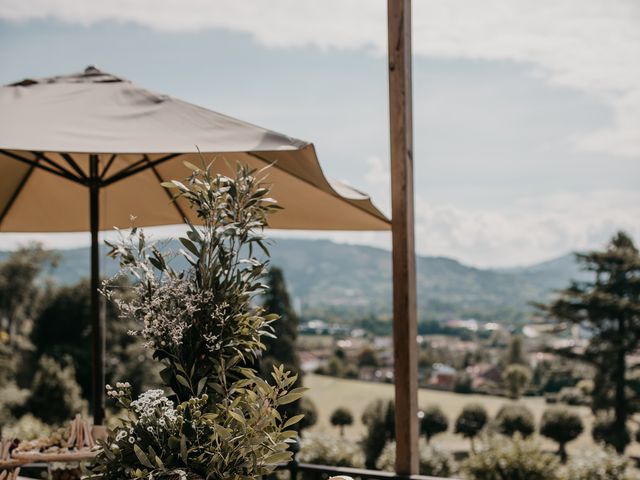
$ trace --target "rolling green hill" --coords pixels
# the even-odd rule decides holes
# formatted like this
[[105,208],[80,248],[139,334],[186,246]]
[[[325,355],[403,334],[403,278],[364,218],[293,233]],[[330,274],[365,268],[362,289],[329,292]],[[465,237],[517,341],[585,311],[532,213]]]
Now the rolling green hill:
[[[371,314],[386,316],[391,314],[391,265],[390,252],[382,249],[364,246],[340,244],[324,240],[278,239],[272,247],[272,264],[283,268],[292,295],[302,307],[304,314],[313,316],[325,313],[345,319],[363,317]],[[570,278],[575,278],[580,275],[570,254],[556,259],[529,267],[497,270],[472,268],[449,258],[421,256],[417,260],[418,290],[418,301],[421,319],[441,320],[456,317],[476,318],[480,320],[504,322],[517,322],[523,320],[531,310],[529,302],[546,300],[552,291],[566,285]],[[60,265],[52,274],[58,283],[73,283],[88,274],[89,256],[87,248],[59,250],[61,258]],[[114,274],[118,265],[106,257],[103,261],[104,274]],[[168,247],[176,245],[168,242]]]

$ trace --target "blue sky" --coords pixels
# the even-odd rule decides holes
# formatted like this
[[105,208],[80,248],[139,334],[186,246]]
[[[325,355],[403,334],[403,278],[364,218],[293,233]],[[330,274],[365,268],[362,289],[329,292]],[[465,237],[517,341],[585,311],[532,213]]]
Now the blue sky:
[[[532,263],[574,250],[601,246],[616,229],[624,228],[640,239],[640,68],[636,59],[640,57],[640,9],[634,2],[585,0],[535,1],[518,0],[477,2],[425,0],[414,4],[414,122],[416,177],[416,242],[419,253],[451,256],[477,266],[502,266]],[[172,1],[0,0],[0,82],[6,83],[28,77],[74,72],[91,63],[147,87],[315,143],[326,174],[369,192],[382,210],[389,210],[386,66],[384,0],[235,2],[190,0]],[[389,246],[388,234],[331,233],[335,240]],[[84,236],[45,237],[50,245],[78,245]],[[23,236],[1,235],[0,248],[14,246]]]

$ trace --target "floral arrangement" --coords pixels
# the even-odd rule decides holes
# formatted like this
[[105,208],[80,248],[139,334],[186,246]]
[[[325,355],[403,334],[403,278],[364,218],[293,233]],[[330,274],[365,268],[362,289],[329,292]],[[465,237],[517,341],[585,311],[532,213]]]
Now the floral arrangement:
[[[200,226],[189,224],[186,236],[179,238],[182,250],[166,256],[155,245],[148,245],[143,231],[134,228],[117,243],[110,243],[110,255],[120,259],[121,275],[132,276],[136,282],[132,295],[114,297],[114,282],[106,282],[102,292],[117,303],[122,315],[139,321],[140,329],[130,333],[143,337],[146,345],[164,366],[160,375],[171,393],[167,396],[163,390],[149,390],[133,400],[128,382],[107,387],[109,397],[115,400],[128,416],[110,434],[92,472],[105,479],[150,478],[249,479],[272,472],[278,464],[290,461],[292,454],[287,448],[297,432],[286,429],[302,419],[302,414],[285,419],[277,407],[299,400],[305,389],[293,387],[297,378],[281,367],[273,369],[271,382],[263,381],[252,367],[264,346],[260,337],[272,334],[271,324],[278,316],[267,314],[251,300],[267,288],[260,281],[268,263],[257,258],[258,250],[269,254],[262,231],[267,224],[267,216],[279,208],[255,170],[239,165],[234,178],[212,172],[212,164],[199,167],[186,163],[193,172],[185,182],[173,181],[162,185],[177,191],[173,200],[184,199],[197,215]],[[170,266],[177,255],[187,260],[189,269],[179,272]]]

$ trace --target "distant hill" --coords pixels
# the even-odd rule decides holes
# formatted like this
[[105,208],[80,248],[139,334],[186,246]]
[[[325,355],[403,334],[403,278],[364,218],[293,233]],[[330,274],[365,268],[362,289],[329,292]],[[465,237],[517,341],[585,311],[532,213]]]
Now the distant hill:
[[[421,318],[439,320],[455,317],[462,317],[509,323],[522,321],[531,313],[529,302],[546,300],[554,290],[565,287],[570,279],[581,276],[571,254],[533,266],[495,270],[470,267],[450,258],[421,256],[417,260],[418,303]],[[387,250],[365,246],[340,244],[325,240],[277,239],[272,248],[272,264],[283,268],[292,295],[302,307],[303,314],[316,315],[327,313],[346,320],[372,314],[391,316],[391,256]],[[62,284],[73,283],[88,275],[89,257],[88,247],[58,251],[61,257],[60,265],[53,273],[54,280]],[[117,269],[117,263],[105,257],[102,262],[104,275],[113,275]],[[175,247],[175,243],[167,242],[167,248]],[[7,253],[0,253],[1,260]]]

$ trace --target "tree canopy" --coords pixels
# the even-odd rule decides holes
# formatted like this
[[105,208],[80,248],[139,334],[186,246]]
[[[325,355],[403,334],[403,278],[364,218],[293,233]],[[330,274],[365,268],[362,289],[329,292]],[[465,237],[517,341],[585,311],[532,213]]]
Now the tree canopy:
[[627,356],[640,346],[640,255],[631,238],[625,232],[618,232],[604,250],[578,254],[577,259],[584,270],[592,274],[588,281],[573,281],[570,286],[561,291],[557,299],[550,304],[543,307],[549,315],[566,326],[575,325],[588,330],[591,337],[584,352],[571,348],[565,349],[559,353],[593,364],[597,371],[594,381],[593,406],[595,410],[614,411],[612,444],[618,452],[623,452],[627,444],[626,423],[634,408],[634,402],[629,397],[631,382],[628,372]]

